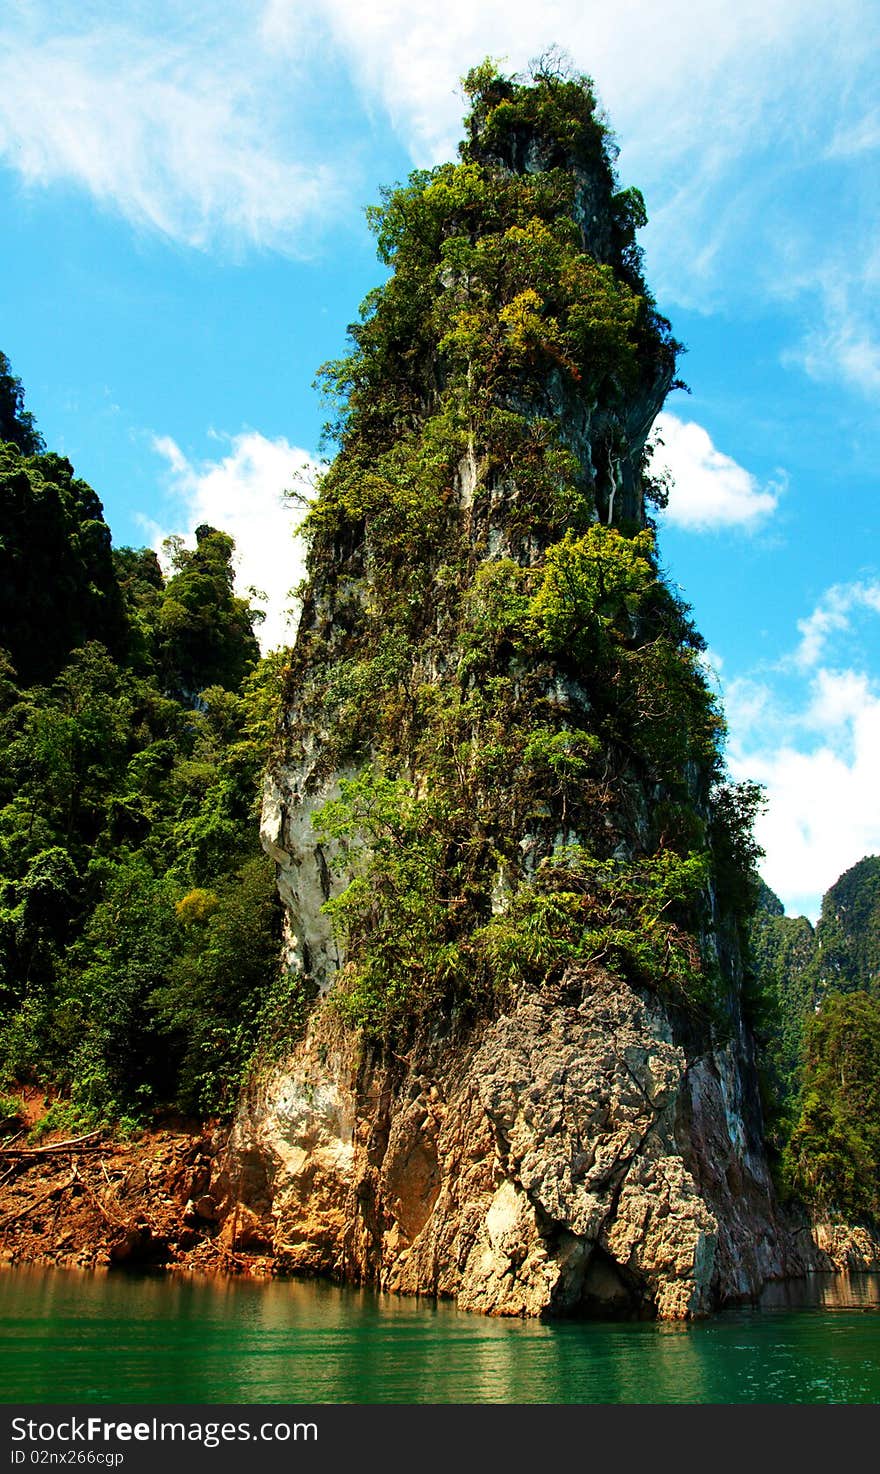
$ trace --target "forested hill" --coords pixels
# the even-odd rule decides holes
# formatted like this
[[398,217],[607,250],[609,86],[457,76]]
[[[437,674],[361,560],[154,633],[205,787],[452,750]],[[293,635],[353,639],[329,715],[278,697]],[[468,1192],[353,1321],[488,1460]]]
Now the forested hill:
[[869,856],[855,864],[826,892],[815,929],[805,917],[789,918],[777,897],[765,885],[751,927],[758,1042],[763,1065],[766,1112],[788,1186],[820,1212],[847,1217],[880,1218],[880,856]]
[[15,1086],[35,1082],[57,1098],[47,1124],[82,1128],[104,1120],[143,1119],[157,1107],[204,1116],[230,1109],[262,1015],[274,1008],[280,921],[272,864],[259,851],[255,808],[267,734],[274,724],[280,653],[261,660],[253,628],[260,615],[233,591],[233,540],[213,527],[199,527],[195,551],[174,542],[167,578],[152,550],[113,549],[100,500],[64,457],[47,452],[6,357],[0,355],[0,1086],[5,1094],[0,1116],[16,1116]]

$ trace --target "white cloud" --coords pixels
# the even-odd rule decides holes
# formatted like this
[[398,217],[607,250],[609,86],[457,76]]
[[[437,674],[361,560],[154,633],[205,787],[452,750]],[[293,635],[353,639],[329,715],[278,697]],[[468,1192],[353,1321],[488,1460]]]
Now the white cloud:
[[849,657],[859,654],[853,617],[856,612],[880,613],[880,583],[862,583],[829,589],[810,616],[799,622],[801,641],[793,657],[773,673],[772,683],[764,676],[732,680],[725,689],[725,708],[730,735],[729,764],[735,778],[757,780],[767,787],[767,809],[756,825],[756,837],[766,852],[761,874],[790,911],[817,918],[823,893],[855,862],[880,848],[880,686],[858,666],[820,664],[834,638],[837,652],[845,654],[846,636],[852,636]]
[[864,609],[880,613],[880,582],[870,581],[833,586],[826,591],[810,615],[797,622],[801,640],[792,657],[795,664],[803,670],[815,668],[824,656],[828,644],[833,635],[849,631],[851,627],[851,615],[855,610]]
[[252,585],[267,594],[265,623],[256,630],[264,651],[290,643],[295,630],[286,613],[292,602],[290,593],[304,575],[304,548],[295,531],[303,512],[285,502],[283,492],[294,487],[307,493],[319,468],[308,453],[290,445],[283,437],[272,441],[256,432],[248,431],[229,438],[230,452],[218,460],[193,464],[170,437],[156,437],[153,448],[167,463],[168,488],[180,509],[170,515],[166,529],[142,517],[142,524],[149,529],[157,552],[166,537],[175,533],[192,540],[195,527],[204,522],[232,535],[236,545],[236,587],[243,596]]
[[[822,692],[816,692],[803,717],[815,728],[824,719],[836,738],[845,740],[848,750],[840,751],[825,730],[813,745],[767,747],[759,727],[743,734],[732,745],[730,764],[735,777],[756,779],[767,787],[767,811],[756,823],[756,837],[766,852],[761,875],[791,911],[817,918],[822,894],[850,867],[865,855],[880,850],[880,765],[876,762],[880,743],[880,698],[856,672],[837,674],[838,690],[847,690],[846,706],[822,708]],[[789,728],[801,725],[796,714]]]
[[673,300],[703,299],[726,275],[725,244],[740,238],[755,175],[828,156],[827,137],[840,156],[870,146],[875,126],[868,69],[874,52],[868,0],[742,0],[735,6],[716,0],[669,0],[647,7],[642,0],[549,0],[541,7],[515,0],[447,0],[440,17],[434,0],[268,0],[244,7],[227,0],[153,0],[9,0],[0,27],[0,156],[34,186],[71,181],[126,217],[194,245],[211,245],[217,240],[301,250],[318,222],[343,202],[336,184],[356,144],[336,131],[355,94],[369,114],[387,116],[417,164],[452,156],[464,108],[458,87],[460,73],[489,53],[516,70],[555,41],[593,76],[622,144],[622,171],[645,188],[654,222],[649,234],[654,288]]
[[845,727],[847,723],[857,723],[873,699],[868,678],[865,674],[852,670],[836,671],[820,669],[816,674],[812,689],[812,698],[804,717],[805,724],[826,733],[834,733]]
[[853,252],[846,258],[827,262],[811,276],[804,278],[803,287],[818,295],[820,322],[805,335],[800,345],[784,355],[784,361],[799,364],[813,379],[829,381],[842,380],[866,395],[875,397],[880,389],[880,313],[878,309],[877,290],[880,273],[878,269],[878,251],[872,252],[854,262]]
[[668,469],[672,477],[669,504],[664,515],[667,522],[690,531],[704,532],[737,527],[751,531],[776,510],[779,491],[778,483],[763,487],[754,475],[715,447],[707,430],[693,422],[684,422],[667,413],[658,417],[656,428],[660,441],[652,455],[651,468],[657,475]]
[[173,5],[154,11],[149,28],[138,5],[109,6],[102,23],[100,8],[37,4],[25,7],[0,30],[0,156],[30,187],[74,184],[133,223],[198,248],[223,243],[294,250],[306,249],[316,226],[340,204],[339,168],[311,148],[302,118],[291,117],[288,99],[304,86],[288,58],[284,88],[280,87],[276,60],[249,35],[234,7],[188,6],[185,20]]

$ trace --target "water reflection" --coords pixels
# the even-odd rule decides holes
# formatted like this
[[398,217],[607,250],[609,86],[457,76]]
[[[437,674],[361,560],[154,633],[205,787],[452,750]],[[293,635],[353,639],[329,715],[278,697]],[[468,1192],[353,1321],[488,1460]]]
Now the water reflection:
[[550,1323],[497,1320],[459,1313],[451,1307],[311,1283],[234,1281],[19,1270],[0,1273],[0,1382],[3,1400],[30,1402],[393,1402],[575,1403],[805,1401],[880,1401],[880,1315],[864,1313],[880,1306],[880,1277],[868,1275],[812,1276],[809,1282],[771,1287],[763,1309],[743,1309],[689,1326],[639,1322]]
[[877,1308],[880,1304],[880,1274],[846,1271],[827,1273],[812,1273],[801,1279],[768,1284],[763,1291],[760,1302],[761,1308],[800,1308],[819,1307],[827,1309],[840,1309]]

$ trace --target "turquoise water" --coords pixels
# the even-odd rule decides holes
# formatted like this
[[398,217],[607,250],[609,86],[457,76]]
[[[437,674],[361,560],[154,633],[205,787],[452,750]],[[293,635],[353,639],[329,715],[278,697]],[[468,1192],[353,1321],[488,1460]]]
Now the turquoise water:
[[804,1291],[775,1292],[776,1305],[732,1312],[685,1327],[660,1323],[528,1322],[488,1319],[425,1303],[306,1283],[275,1281],[269,1283],[27,1270],[0,1271],[0,1399],[5,1402],[328,1403],[585,1403],[880,1402],[880,1277],[824,1276]]

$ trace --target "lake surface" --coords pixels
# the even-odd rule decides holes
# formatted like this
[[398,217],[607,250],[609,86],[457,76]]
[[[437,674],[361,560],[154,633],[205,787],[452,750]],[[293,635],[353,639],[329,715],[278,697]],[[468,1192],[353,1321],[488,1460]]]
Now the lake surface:
[[19,1269],[0,1272],[0,1399],[4,1402],[329,1403],[589,1403],[880,1402],[880,1276],[834,1275],[771,1290],[764,1308],[731,1311],[697,1324],[503,1321],[461,1313],[450,1307],[309,1283],[232,1281]]

